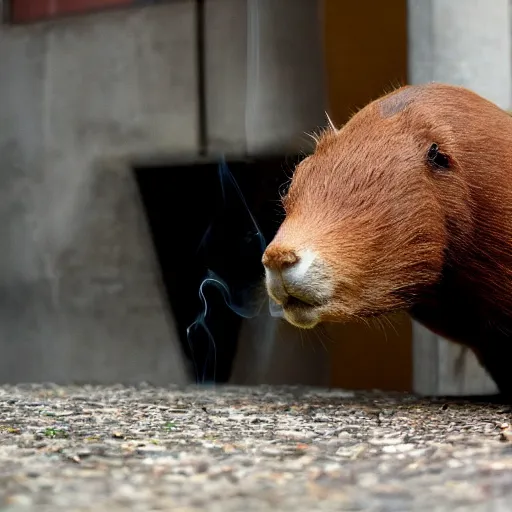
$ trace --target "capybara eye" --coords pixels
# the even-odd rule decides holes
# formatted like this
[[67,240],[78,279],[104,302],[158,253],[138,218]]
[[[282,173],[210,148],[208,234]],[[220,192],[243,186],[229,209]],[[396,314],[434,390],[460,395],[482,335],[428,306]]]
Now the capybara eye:
[[436,168],[446,169],[450,167],[450,161],[448,156],[440,152],[437,144],[433,143],[430,148],[427,155],[427,159],[430,165]]

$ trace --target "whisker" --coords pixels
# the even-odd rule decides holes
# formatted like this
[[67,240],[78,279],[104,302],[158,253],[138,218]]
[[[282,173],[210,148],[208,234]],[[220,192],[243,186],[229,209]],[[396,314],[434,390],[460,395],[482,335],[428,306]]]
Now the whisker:
[[336,343],[336,341],[330,337],[330,336],[325,325],[321,324],[318,327],[320,332],[321,332],[325,339],[326,339],[332,343]]
[[387,321],[388,324],[393,330],[396,335],[399,336],[399,334],[396,326],[393,322],[392,319],[393,318],[386,315],[384,315],[383,318],[383,320]]
[[382,331],[384,335],[385,342],[386,344],[389,343],[388,334],[388,333],[383,322],[382,317],[378,317],[378,321]]
[[310,343],[309,344],[312,348],[314,353],[316,353],[315,344],[311,339],[309,335],[310,334],[309,331],[304,332],[303,330],[306,340]]
[[328,124],[332,131],[336,133],[338,130],[334,124],[332,120],[327,112],[325,112],[325,114],[327,118]]
[[328,352],[326,345],[325,345],[323,340],[318,331],[319,330],[313,329],[313,331],[318,339],[320,343],[325,351],[326,352]]
[[299,329],[299,333],[301,341],[301,346],[303,350],[304,348],[304,340],[303,333],[302,329]]

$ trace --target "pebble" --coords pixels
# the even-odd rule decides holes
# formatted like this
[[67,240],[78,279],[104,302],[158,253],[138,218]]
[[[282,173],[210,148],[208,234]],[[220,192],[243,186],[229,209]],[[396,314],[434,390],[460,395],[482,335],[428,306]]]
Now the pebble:
[[280,437],[286,439],[292,439],[297,440],[310,439],[315,437],[315,434],[313,432],[295,431],[290,431],[286,430],[286,431],[279,430],[275,432],[275,437]]
[[508,442],[512,441],[512,430],[508,428],[505,428],[500,434],[500,439],[503,441]]
[[401,453],[413,450],[416,446],[414,444],[410,444],[404,443],[405,444],[388,445],[383,447],[382,449],[383,453]]
[[403,443],[403,439],[399,438],[373,438],[368,441],[369,444],[380,446],[397,445],[399,445]]

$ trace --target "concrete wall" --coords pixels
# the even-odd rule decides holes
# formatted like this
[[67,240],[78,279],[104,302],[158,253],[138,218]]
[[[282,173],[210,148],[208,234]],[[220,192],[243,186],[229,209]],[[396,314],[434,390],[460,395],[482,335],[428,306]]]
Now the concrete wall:
[[[2,27],[0,34],[0,222],[4,247],[0,254],[0,381],[123,381],[146,380],[157,382],[185,380],[185,373],[172,322],[166,315],[149,238],[128,163],[130,156],[142,152],[174,152],[197,154],[197,111],[194,33],[195,23],[192,2],[179,2],[167,7],[115,12],[23,27]],[[169,30],[169,8],[172,12],[173,29]]]
[[[113,11],[25,26],[0,26],[0,222],[3,245],[0,257],[0,382],[31,381],[155,382],[184,382],[189,378],[177,342],[173,322],[165,308],[155,257],[129,163],[147,158],[197,159],[199,138],[195,1],[184,0],[158,6]],[[212,155],[222,152],[263,152],[302,147],[297,141],[323,121],[324,100],[321,79],[320,47],[312,43],[318,32],[314,16],[317,0],[299,0],[261,1],[248,6],[241,0],[207,0],[208,145]],[[260,71],[249,71],[252,89],[246,87],[247,57],[255,52]],[[247,89],[260,98],[252,116],[246,123]],[[256,27],[257,41],[248,46],[243,20]],[[283,23],[297,23],[293,31],[281,31]],[[314,77],[303,72],[313,64]],[[256,8],[258,17],[246,15]],[[257,82],[252,73],[262,73]]]
[[[511,108],[512,86],[511,21],[509,0],[408,0],[409,60],[409,83],[436,81],[466,86],[506,109]],[[485,394],[495,392],[497,387],[479,364],[473,354],[435,335],[420,325],[414,324],[414,390],[426,394]]]

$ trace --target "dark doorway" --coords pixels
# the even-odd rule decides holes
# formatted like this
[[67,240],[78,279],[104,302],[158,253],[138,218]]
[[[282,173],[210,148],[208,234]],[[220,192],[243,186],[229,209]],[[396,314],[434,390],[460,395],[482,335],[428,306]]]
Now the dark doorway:
[[[231,161],[221,168],[218,163],[171,166],[154,165],[134,168],[135,174],[146,213],[169,305],[176,320],[181,343],[185,354],[193,364],[199,382],[228,382],[237,346],[237,339],[242,317],[227,306],[220,291],[211,287],[202,288],[209,307],[205,322],[209,335],[202,325],[196,325],[187,337],[187,329],[205,309],[199,294],[201,284],[210,271],[228,286],[235,306],[242,309],[242,313],[254,314],[254,304],[262,300],[263,270],[261,263],[264,240],[269,243],[283,218],[279,195],[288,182],[294,165],[299,161],[298,157],[285,160],[281,158],[245,161]],[[259,234],[256,229],[253,218],[261,230]]]

